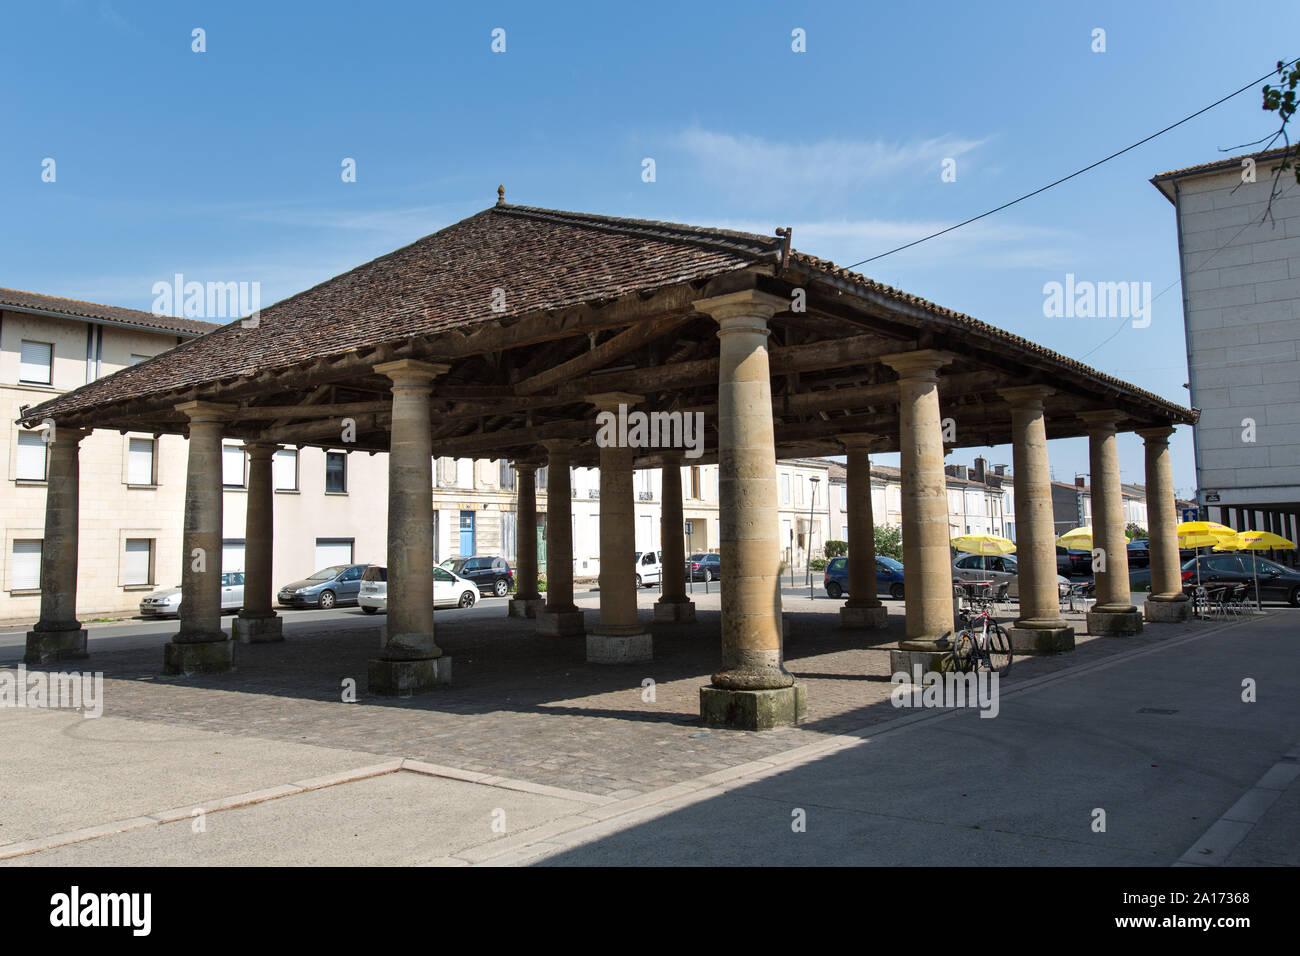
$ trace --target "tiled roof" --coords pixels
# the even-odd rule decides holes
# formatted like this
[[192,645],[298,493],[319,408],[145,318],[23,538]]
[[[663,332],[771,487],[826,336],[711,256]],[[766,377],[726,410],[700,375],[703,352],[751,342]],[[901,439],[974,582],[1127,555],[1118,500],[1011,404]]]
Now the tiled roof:
[[[258,327],[249,329],[239,321],[40,406],[40,414],[66,415],[113,403],[294,366],[359,349],[488,324],[527,314],[604,301],[779,261],[782,239],[749,233],[500,204],[262,310]],[[810,255],[792,252],[786,267],[809,274],[811,280],[829,278],[853,285],[852,293],[879,295],[920,310],[959,331],[986,338],[994,351],[1033,353],[1154,404],[1176,421],[1191,421],[1189,410],[992,326],[889,287]],[[504,293],[504,310],[493,311],[494,292]]]
[[1249,153],[1158,174],[1151,179],[1153,183],[1159,180],[1178,178],[1208,172],[1241,167],[1242,159],[1253,158],[1259,163],[1281,158],[1289,151],[1295,152],[1296,148],[1285,146],[1258,153]]
[[0,309],[12,309],[18,311],[34,311],[147,329],[170,332],[186,336],[202,335],[219,327],[216,323],[156,314],[144,311],[104,305],[77,300],[5,288],[0,288]]

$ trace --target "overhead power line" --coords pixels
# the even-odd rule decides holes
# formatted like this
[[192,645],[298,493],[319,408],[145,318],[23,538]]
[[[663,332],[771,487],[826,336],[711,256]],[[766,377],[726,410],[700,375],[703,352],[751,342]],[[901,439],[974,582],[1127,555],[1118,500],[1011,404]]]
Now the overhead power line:
[[[845,267],[851,269],[870,263],[951,232],[1001,211],[1068,181],[1132,150],[1186,123],[1277,74],[1277,69],[1273,69],[1250,83],[1160,130],[1093,163],[1041,187],[978,215],[933,233]],[[1284,68],[1294,64],[1298,60],[1291,60]]]

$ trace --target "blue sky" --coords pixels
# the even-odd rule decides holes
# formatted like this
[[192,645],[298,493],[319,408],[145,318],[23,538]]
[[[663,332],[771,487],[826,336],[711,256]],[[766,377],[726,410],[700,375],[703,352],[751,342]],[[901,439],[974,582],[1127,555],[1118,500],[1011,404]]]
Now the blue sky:
[[[1127,145],[1262,75],[1278,60],[1300,55],[1300,7],[1283,4],[1259,13],[1213,3],[1000,3],[994,12],[970,3],[482,4],[455,9],[440,3],[212,3],[55,0],[0,11],[0,109],[6,121],[0,145],[0,285],[148,310],[154,283],[178,273],[200,281],[259,281],[268,304],[487,207],[503,182],[510,202],[760,231],[791,224],[796,248],[848,265],[993,207]],[[1184,404],[1187,380],[1173,207],[1147,182],[1156,173],[1234,154],[1270,130],[1257,92],[1249,91],[1198,119],[1063,186],[945,237],[862,267],[869,276],[993,323]],[[1150,282],[1156,299],[1150,328],[1134,329],[1126,320],[1044,318],[1043,285],[1070,273],[1087,280]],[[1086,440],[1053,442],[1053,470],[1060,481],[1087,470]],[[1186,495],[1195,482],[1189,429],[1174,439],[1175,484]],[[1143,481],[1140,439],[1120,438],[1124,480]],[[357,162],[357,182],[340,180],[344,156]],[[506,30],[506,53],[491,52],[491,30]],[[943,159],[956,159],[956,182],[940,181]],[[45,157],[56,159],[57,181],[40,181]],[[1093,29],[1106,30],[1106,53],[1091,52]],[[794,28],[806,30],[806,53],[790,50]],[[206,30],[206,53],[190,50],[195,27]],[[656,182],[641,181],[645,157],[656,160]]]

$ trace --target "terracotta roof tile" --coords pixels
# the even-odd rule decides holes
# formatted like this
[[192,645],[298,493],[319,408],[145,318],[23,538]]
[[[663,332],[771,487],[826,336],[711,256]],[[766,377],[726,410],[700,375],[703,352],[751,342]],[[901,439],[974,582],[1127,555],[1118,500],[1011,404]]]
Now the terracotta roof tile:
[[35,311],[147,329],[172,332],[187,336],[202,335],[219,327],[216,323],[156,314],[139,310],[110,306],[54,296],[0,287],[0,309],[8,308],[17,311]]

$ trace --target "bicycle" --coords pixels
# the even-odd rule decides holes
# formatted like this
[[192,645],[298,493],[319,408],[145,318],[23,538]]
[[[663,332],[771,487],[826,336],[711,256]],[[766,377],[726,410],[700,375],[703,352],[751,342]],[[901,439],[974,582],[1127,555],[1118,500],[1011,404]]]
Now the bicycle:
[[962,628],[953,636],[951,655],[954,669],[961,672],[978,671],[981,667],[1001,675],[1009,674],[1012,662],[1012,648],[1008,632],[991,616],[989,602],[982,602],[978,612],[962,610],[961,619]]

